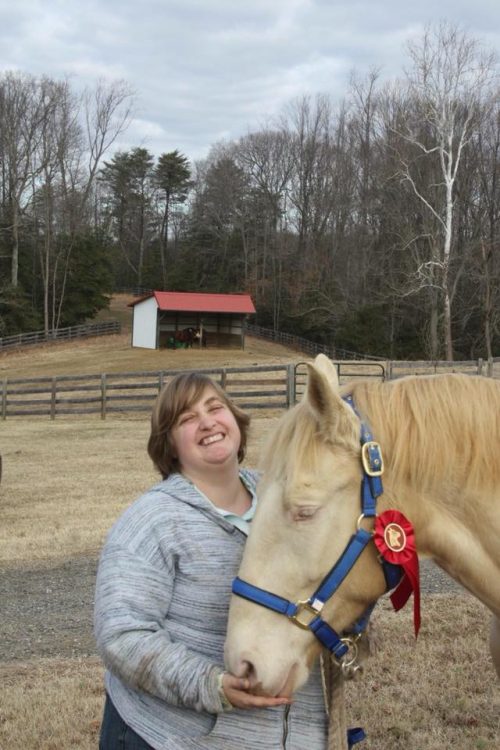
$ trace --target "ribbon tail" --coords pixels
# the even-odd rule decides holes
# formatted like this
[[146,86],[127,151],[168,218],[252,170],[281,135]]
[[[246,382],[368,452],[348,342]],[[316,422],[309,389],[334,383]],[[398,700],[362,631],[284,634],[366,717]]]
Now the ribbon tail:
[[399,611],[407,602],[413,590],[413,586],[405,572],[402,578],[396,589],[391,593],[390,598],[395,611]]
[[411,563],[404,566],[405,573],[399,585],[390,596],[391,601],[395,610],[398,611],[404,606],[413,592],[414,598],[414,622],[415,636],[417,638],[421,623],[420,600],[420,588],[418,566],[418,559],[416,559],[416,564],[412,561]]

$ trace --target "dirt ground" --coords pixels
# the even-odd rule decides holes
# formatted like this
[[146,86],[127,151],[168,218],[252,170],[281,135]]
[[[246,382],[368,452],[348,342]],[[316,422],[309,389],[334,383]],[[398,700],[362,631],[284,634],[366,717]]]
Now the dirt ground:
[[[97,566],[97,558],[81,557],[69,560],[55,567],[21,567],[0,569],[0,600],[2,604],[2,616],[0,622],[0,662],[17,660],[22,661],[40,657],[69,658],[95,656],[95,648],[92,630],[92,619],[95,577]],[[456,584],[431,563],[424,562],[421,567],[423,593],[437,593],[462,590]]]

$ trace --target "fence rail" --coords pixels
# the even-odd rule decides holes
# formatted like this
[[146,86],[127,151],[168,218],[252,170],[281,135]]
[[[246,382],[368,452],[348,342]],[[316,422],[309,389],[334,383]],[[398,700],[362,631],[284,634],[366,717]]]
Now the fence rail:
[[453,361],[387,361],[386,366],[388,379],[392,379],[408,375],[425,375],[451,373],[455,372],[459,373],[483,375],[495,378],[500,378],[500,357],[488,359],[468,360],[461,361],[457,360]]
[[[104,419],[109,414],[128,414],[136,412],[149,412],[159,391],[179,370],[48,377],[39,378],[7,379],[3,381],[1,391],[1,418],[29,416],[44,416],[54,419],[58,416],[73,414],[95,414]],[[272,365],[265,366],[213,368],[201,370],[219,383],[235,403],[246,409],[283,409],[291,405],[295,400],[294,365]]]
[[50,341],[66,340],[96,336],[115,334],[120,333],[121,329],[120,323],[114,320],[97,323],[93,323],[55,329],[48,332],[44,331],[37,331],[0,338],[0,351],[11,348],[28,346],[42,343]]
[[305,338],[292,334],[278,331],[251,324],[245,323],[245,332],[253,336],[271,341],[293,348],[297,349],[311,356],[314,356],[320,353],[324,353],[333,360],[356,360],[385,361],[383,357],[373,356],[364,354],[311,341]]
[[[99,415],[103,420],[109,415],[120,415],[149,412],[160,389],[175,375],[184,370],[153,371],[29,378],[4,379],[0,384],[0,418],[4,420],[11,417],[48,417],[52,419],[67,415]],[[200,370],[213,378],[241,408],[252,409],[283,410],[294,404],[304,391],[307,369],[305,361],[291,364],[214,368]],[[488,361],[444,362],[380,362],[335,360],[341,384],[359,377],[385,380],[411,374],[432,374],[452,371],[500,378],[500,357]]]

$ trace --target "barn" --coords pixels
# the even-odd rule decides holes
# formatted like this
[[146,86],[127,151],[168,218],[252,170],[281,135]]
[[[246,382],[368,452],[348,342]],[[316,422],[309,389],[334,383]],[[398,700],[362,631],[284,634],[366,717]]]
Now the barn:
[[133,309],[132,346],[154,349],[167,347],[177,332],[190,328],[198,329],[202,334],[199,345],[218,347],[244,348],[244,322],[248,316],[256,313],[252,298],[247,294],[229,294],[162,291],[154,291],[130,303]]

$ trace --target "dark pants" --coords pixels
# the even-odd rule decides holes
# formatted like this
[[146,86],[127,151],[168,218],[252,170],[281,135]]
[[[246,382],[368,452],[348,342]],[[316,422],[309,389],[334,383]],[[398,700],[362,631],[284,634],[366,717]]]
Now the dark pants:
[[153,750],[153,748],[131,729],[122,719],[115,708],[108,695],[106,697],[103,719],[101,729],[99,745],[99,750]]

